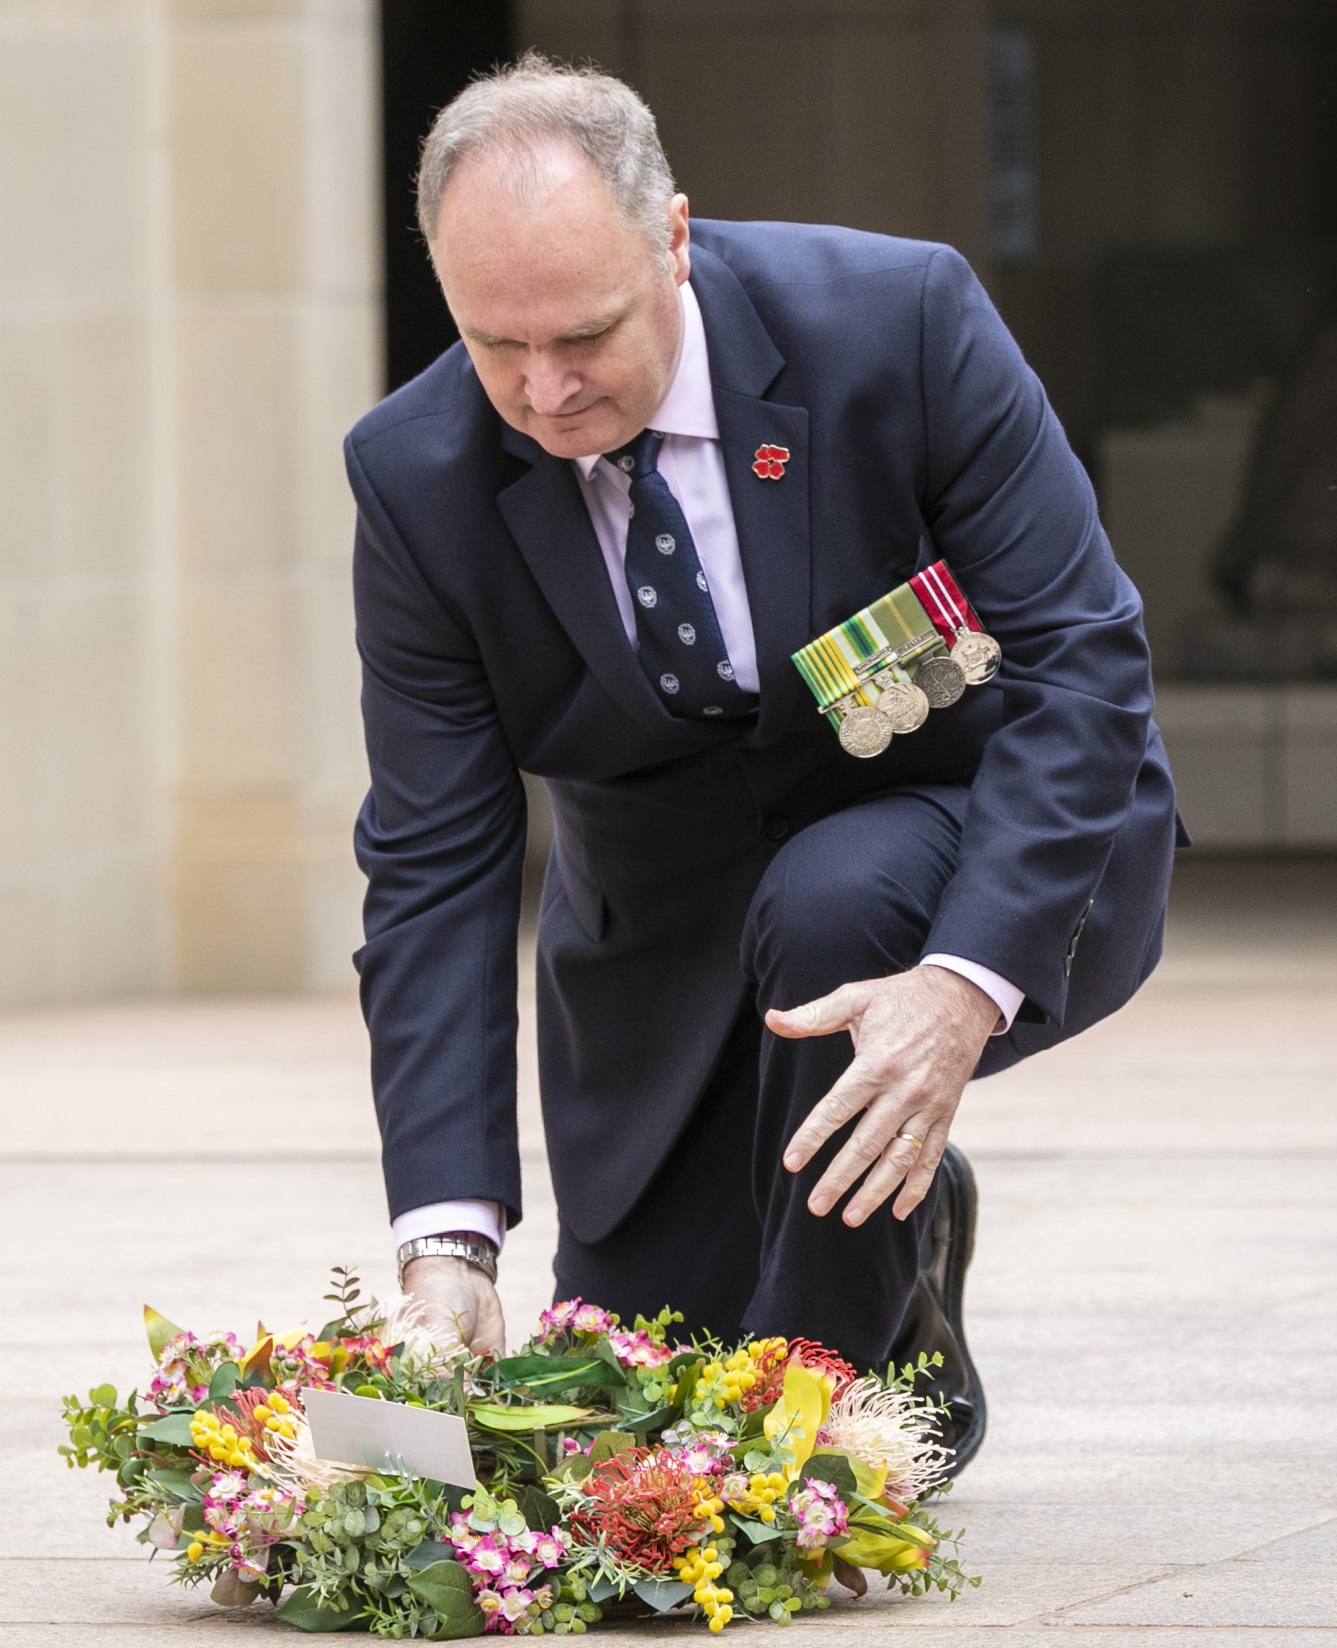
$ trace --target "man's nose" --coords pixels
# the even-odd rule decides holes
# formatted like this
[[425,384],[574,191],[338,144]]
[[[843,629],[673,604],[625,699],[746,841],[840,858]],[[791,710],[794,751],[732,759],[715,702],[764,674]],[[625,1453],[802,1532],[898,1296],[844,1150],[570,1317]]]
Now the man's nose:
[[526,379],[526,392],[532,410],[540,415],[552,415],[561,411],[577,395],[580,385],[579,375],[557,361],[539,358],[530,362]]

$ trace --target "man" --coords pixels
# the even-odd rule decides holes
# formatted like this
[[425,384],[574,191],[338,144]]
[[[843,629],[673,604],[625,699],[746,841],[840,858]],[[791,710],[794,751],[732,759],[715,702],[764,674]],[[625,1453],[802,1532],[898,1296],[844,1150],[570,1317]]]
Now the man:
[[[347,446],[359,517],[355,580],[372,787],[357,830],[369,888],[361,970],[392,1215],[407,1287],[479,1349],[502,1344],[490,1259],[521,1206],[514,1112],[515,950],[524,842],[523,770],[547,780],[557,825],[539,927],[539,1052],[543,1106],[559,1214],[558,1287],[627,1313],[675,1305],[691,1330],[807,1335],[870,1368],[917,1344],[948,1347],[961,1459],[979,1445],[984,1411],[956,1316],[974,1216],[968,1169],[945,1148],[965,1083],[1063,1039],[1125,1002],[1157,960],[1176,824],[1135,593],[1113,563],[1083,471],[978,282],[950,249],[819,227],[688,222],[644,105],[620,82],[531,59],[468,90],[441,114],[423,150],[419,218],[462,342],[360,423]],[[941,556],[1004,649],[1000,676],[868,761],[846,755],[798,676],[790,655]]]

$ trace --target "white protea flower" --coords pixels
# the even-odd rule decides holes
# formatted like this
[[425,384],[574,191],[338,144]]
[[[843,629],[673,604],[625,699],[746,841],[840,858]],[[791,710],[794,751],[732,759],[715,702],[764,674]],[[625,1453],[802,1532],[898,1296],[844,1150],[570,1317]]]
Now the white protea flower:
[[926,1398],[895,1388],[886,1388],[876,1378],[866,1377],[854,1381],[833,1401],[818,1442],[841,1448],[875,1468],[887,1467],[885,1493],[908,1504],[940,1484],[951,1451],[940,1442],[933,1407]]
[[363,1479],[374,1473],[369,1469],[321,1458],[316,1453],[312,1442],[309,1421],[295,1407],[289,1417],[294,1431],[291,1437],[276,1432],[267,1436],[265,1445],[270,1457],[263,1473],[275,1482],[303,1500],[309,1496],[326,1497],[337,1482]]
[[384,1346],[400,1346],[400,1360],[421,1377],[449,1378],[460,1360],[470,1358],[471,1354],[458,1335],[447,1328],[428,1326],[424,1302],[402,1294],[393,1294],[384,1305],[384,1317],[377,1334]]

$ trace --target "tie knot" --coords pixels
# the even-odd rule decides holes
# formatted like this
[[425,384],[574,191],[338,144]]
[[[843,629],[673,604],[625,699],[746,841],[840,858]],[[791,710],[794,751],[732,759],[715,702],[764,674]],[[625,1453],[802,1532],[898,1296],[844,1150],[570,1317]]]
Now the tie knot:
[[608,461],[629,475],[633,481],[640,480],[657,471],[659,450],[664,437],[661,433],[647,428],[632,440],[613,452],[605,455]]

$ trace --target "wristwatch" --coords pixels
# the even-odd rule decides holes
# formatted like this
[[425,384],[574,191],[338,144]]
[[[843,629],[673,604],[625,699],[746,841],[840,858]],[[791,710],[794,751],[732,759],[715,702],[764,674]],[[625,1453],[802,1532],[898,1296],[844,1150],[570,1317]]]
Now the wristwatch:
[[487,1238],[473,1231],[458,1231],[417,1238],[401,1245],[397,1251],[398,1277],[401,1291],[403,1287],[405,1269],[409,1263],[418,1258],[439,1256],[460,1258],[478,1268],[495,1284],[498,1272],[496,1250]]

